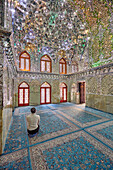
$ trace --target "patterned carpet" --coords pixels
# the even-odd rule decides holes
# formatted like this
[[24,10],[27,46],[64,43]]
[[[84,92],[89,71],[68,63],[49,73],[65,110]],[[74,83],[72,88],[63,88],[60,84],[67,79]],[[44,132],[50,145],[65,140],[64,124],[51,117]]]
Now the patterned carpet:
[[47,105],[35,106],[37,113],[41,117],[39,134],[33,138],[29,138],[27,134],[26,117],[30,112],[31,106],[25,107],[20,107],[15,109],[9,132],[7,136],[4,152],[0,157],[0,169],[16,169],[45,170],[47,169],[56,170],[112,170],[113,168],[113,115],[111,114],[100,111],[90,108],[86,107],[83,105],[77,105],[66,102],[68,103],[56,104],[51,104]]

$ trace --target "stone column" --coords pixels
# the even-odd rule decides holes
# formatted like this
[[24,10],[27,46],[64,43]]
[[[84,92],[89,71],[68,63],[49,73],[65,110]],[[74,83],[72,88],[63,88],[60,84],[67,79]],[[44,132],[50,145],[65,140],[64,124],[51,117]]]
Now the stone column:
[[3,104],[3,58],[2,43],[2,38],[0,35],[0,155],[2,152],[2,118]]

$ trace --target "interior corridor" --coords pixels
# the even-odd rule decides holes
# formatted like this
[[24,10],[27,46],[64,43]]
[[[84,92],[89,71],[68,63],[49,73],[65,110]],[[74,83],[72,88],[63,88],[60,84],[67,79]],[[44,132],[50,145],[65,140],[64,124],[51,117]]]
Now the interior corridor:
[[99,169],[113,169],[113,114],[107,113],[97,110],[86,107],[84,104],[78,105],[66,102],[67,103],[56,104],[52,104],[35,106],[37,113],[41,117],[39,134],[33,138],[29,138],[27,134],[26,115],[30,114],[30,110],[33,106],[20,107],[16,108],[13,115],[6,141],[4,152],[0,157],[0,169],[23,169],[44,170],[48,169],[65,170],[86,169],[90,170]]

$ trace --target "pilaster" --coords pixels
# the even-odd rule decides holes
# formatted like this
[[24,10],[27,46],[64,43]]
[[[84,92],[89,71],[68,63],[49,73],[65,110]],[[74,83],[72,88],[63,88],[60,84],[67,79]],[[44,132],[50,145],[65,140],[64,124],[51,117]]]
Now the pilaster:
[[0,154],[2,154],[3,146],[3,75],[4,61],[4,41],[8,41],[7,40],[9,37],[11,33],[7,31],[7,30],[0,26]]

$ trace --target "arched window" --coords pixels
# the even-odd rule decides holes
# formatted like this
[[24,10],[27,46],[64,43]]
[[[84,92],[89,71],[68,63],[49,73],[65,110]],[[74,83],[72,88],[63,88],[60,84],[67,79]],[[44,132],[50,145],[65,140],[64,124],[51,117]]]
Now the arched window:
[[72,63],[72,73],[74,73],[78,71],[78,64],[76,63]]
[[18,90],[18,105],[21,106],[28,106],[29,104],[29,85],[25,82],[23,82],[19,85]]
[[65,83],[61,83],[60,86],[60,102],[67,102],[67,85]]
[[60,68],[60,74],[66,74],[67,72],[66,62],[65,59],[61,58],[59,62]]
[[48,55],[44,55],[43,57],[42,55],[40,62],[41,60],[40,67],[41,72],[46,72],[44,71],[49,72],[51,72],[51,60],[49,56]]
[[40,104],[50,104],[51,102],[51,87],[49,83],[46,82],[42,84],[40,90]]
[[30,71],[30,55],[25,51],[21,53],[19,59],[19,69],[23,71]]

